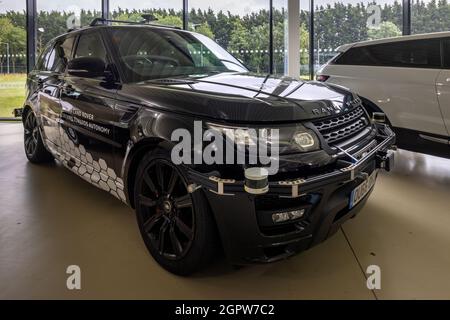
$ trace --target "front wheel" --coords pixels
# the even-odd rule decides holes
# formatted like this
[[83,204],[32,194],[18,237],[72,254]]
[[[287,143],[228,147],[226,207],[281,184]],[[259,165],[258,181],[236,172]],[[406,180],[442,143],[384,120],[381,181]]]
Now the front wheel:
[[32,111],[29,111],[25,118],[24,125],[24,145],[25,153],[29,161],[33,163],[43,163],[52,161],[54,159],[50,152],[44,146],[39,128],[36,117]]
[[165,269],[177,275],[188,275],[199,270],[208,263],[214,252],[215,234],[215,226],[205,198],[201,190],[197,190],[193,193],[188,193],[188,180],[181,168],[174,165],[166,154],[161,151],[153,151],[146,155],[139,165],[136,176],[134,193],[136,211],[139,228],[144,241],[153,258]]

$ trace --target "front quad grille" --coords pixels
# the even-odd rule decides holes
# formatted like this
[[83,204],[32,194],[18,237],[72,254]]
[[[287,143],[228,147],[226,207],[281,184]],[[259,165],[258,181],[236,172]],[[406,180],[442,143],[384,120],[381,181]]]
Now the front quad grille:
[[363,119],[359,119],[349,125],[328,133],[324,133],[323,136],[328,143],[333,143],[337,142],[354,135],[359,132],[364,128],[367,126],[367,122]]
[[363,130],[367,127],[370,126],[370,122],[367,117],[362,107],[359,107],[343,115],[339,115],[335,117],[322,120],[314,121],[313,123],[318,130],[322,135],[328,144],[335,144],[348,139],[357,134]]

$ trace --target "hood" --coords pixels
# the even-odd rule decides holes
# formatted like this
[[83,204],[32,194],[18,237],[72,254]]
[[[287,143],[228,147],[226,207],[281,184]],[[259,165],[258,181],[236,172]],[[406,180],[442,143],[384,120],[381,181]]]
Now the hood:
[[133,100],[139,104],[197,116],[233,122],[292,122],[320,118],[341,113],[349,110],[360,104],[359,98],[343,88],[321,82],[309,81],[305,82],[288,77],[263,76],[247,73],[243,74],[229,73],[221,73],[216,75],[199,77],[180,77],[155,80],[132,84],[124,84],[119,94],[128,101]]

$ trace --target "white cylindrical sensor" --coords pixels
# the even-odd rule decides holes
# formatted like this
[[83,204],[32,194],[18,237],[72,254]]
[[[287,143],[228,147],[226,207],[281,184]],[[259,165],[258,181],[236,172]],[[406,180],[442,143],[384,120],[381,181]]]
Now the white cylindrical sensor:
[[245,175],[245,181],[244,188],[246,192],[253,194],[262,194],[267,193],[269,189],[268,180],[268,170],[264,168],[258,167],[253,167],[251,168],[247,168],[244,173]]

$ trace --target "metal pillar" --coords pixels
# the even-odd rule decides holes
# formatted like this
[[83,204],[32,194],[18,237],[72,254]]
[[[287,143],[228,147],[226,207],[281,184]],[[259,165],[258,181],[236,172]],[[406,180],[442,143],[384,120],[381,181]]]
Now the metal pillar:
[[183,2],[183,28],[184,30],[188,30],[188,19],[189,15],[188,0],[182,0]]
[[411,0],[403,0],[403,20],[402,18],[403,24],[403,35],[410,35],[411,33]]
[[294,78],[299,78],[300,74],[300,5],[299,0],[288,0],[288,23],[287,60],[288,58],[287,65],[288,67],[285,73],[290,76]]
[[309,67],[310,79],[314,79],[315,72],[314,69],[314,58],[315,60],[314,53],[314,38],[315,40],[314,31],[314,0],[310,0],[310,11],[309,32]]
[[36,0],[26,0],[26,21],[27,43],[27,50],[26,48],[27,56],[27,72],[30,72],[34,67],[36,60],[36,50],[37,28],[36,23],[37,17],[37,13]]

